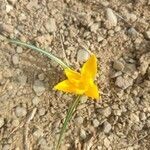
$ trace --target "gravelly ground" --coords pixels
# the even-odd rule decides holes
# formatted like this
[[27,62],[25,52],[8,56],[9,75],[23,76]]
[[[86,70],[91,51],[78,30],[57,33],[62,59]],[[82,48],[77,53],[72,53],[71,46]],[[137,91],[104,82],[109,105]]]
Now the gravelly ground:
[[[31,50],[19,47],[5,42],[3,37],[16,38],[43,48],[61,58],[75,68],[79,69],[80,65],[89,57],[85,49],[86,48],[97,54],[99,71],[96,79],[102,95],[102,100],[97,102],[83,96],[81,103],[73,117],[66,134],[64,142],[61,149],[90,150],[150,150],[150,65],[150,0],[121,1],[117,0],[112,1],[94,0],[59,0],[44,0],[40,1],[36,0],[25,1],[13,0],[0,0],[0,82],[0,150],[20,150],[24,149],[43,150],[53,150],[56,141],[59,135],[60,128],[64,119],[69,105],[74,98],[71,94],[67,94],[53,90],[53,86],[61,80],[65,78],[61,69],[58,65],[41,55]],[[28,138],[25,137],[27,129],[27,122],[33,117],[28,126]]]

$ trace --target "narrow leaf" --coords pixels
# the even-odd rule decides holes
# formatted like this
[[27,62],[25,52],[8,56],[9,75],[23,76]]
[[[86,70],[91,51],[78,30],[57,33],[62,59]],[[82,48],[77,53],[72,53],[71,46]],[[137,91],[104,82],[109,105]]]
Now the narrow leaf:
[[9,39],[7,40],[11,43],[12,43],[22,46],[29,48],[33,50],[41,53],[45,55],[52,60],[56,61],[57,63],[61,65],[64,69],[69,68],[69,66],[68,66],[62,61],[58,58],[52,54],[42,49],[30,44],[25,43],[21,41]]
[[71,105],[68,110],[68,112],[64,122],[62,128],[60,132],[60,135],[57,143],[56,150],[59,150],[63,137],[64,134],[66,130],[67,126],[69,122],[72,117],[72,116],[80,101],[81,96],[78,96],[76,99]]

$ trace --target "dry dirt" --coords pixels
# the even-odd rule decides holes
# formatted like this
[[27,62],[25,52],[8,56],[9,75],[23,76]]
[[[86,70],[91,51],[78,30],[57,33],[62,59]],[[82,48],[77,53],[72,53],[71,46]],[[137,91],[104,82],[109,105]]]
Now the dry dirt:
[[102,100],[98,101],[94,101],[87,97],[83,97],[80,105],[75,113],[66,133],[61,149],[84,150],[150,150],[150,49],[150,0],[77,0],[0,0],[0,99],[0,150],[53,150],[69,105],[75,97],[72,95],[53,90],[54,85],[65,78],[61,69],[58,65],[44,56],[29,49],[23,48],[6,42],[4,37],[15,38],[19,39],[25,42],[29,42],[39,47],[43,48],[59,57],[63,60],[68,62],[74,68],[79,69],[81,63],[87,59],[87,53],[85,47],[95,53],[98,59],[98,67],[99,69],[96,80],[102,96]]

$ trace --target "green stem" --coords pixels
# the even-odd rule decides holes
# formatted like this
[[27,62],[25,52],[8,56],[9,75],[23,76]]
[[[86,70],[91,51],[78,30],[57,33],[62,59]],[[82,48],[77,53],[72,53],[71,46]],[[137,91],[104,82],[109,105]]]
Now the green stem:
[[33,45],[29,44],[16,40],[8,39],[9,42],[22,46],[24,46],[31,49],[35,51],[37,51],[45,55],[52,60],[56,61],[57,63],[61,65],[64,69],[69,68],[69,66],[68,66],[58,58],[50,53],[49,53],[46,51]]
[[57,143],[56,150],[59,150],[63,137],[64,134],[66,130],[68,123],[70,120],[74,112],[74,111],[77,107],[80,101],[81,96],[78,96],[76,99],[71,105],[68,110],[68,112],[64,122],[62,128],[60,132],[60,135]]

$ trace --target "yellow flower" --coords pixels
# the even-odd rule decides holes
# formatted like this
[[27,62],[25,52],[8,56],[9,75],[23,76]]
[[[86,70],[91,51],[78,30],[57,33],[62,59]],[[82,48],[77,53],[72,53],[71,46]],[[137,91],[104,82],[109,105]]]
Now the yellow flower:
[[97,71],[97,60],[94,54],[92,54],[88,60],[84,64],[82,68],[81,69],[80,73],[75,71],[71,69],[65,69],[65,73],[68,79],[61,82],[57,84],[54,88],[61,91],[73,93],[81,95],[84,94],[88,96],[89,97],[97,99],[99,98],[98,88],[97,85],[94,84],[94,79],[96,75]]

